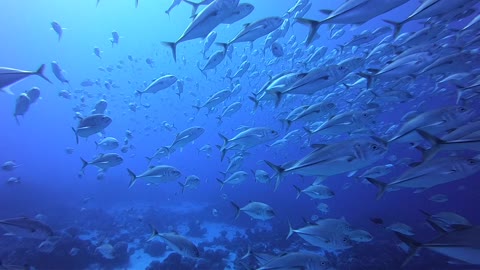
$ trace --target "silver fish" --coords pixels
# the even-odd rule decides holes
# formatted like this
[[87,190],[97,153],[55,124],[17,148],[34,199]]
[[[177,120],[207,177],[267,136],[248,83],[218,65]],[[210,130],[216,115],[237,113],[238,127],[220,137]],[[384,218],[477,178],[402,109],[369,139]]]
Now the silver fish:
[[251,202],[246,205],[242,207],[239,207],[236,203],[232,202],[231,203],[236,210],[236,214],[235,219],[239,218],[240,212],[243,212],[255,219],[264,221],[272,218],[275,217],[275,213],[272,207],[267,204],[260,202]]
[[129,185],[129,189],[133,186],[138,179],[143,179],[148,182],[154,184],[158,184],[173,181],[181,176],[181,172],[174,167],[166,165],[157,165],[159,166],[152,167],[141,174],[137,175],[132,171],[128,168],[127,170],[131,178],[130,184]]
[[81,158],[82,164],[83,164],[81,170],[83,171],[87,166],[92,165],[97,167],[101,169],[101,171],[105,171],[110,168],[116,166],[121,165],[119,164],[123,163],[123,159],[119,154],[113,153],[108,153],[106,154],[102,154],[96,158],[89,162]]

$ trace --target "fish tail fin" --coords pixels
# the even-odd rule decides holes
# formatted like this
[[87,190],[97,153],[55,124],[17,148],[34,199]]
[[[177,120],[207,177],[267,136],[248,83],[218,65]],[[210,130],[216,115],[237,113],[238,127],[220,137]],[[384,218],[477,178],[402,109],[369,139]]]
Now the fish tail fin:
[[312,129],[309,128],[311,127],[305,126],[303,128],[308,134],[309,135],[313,135],[314,133]]
[[216,179],[221,185],[221,186],[220,190],[224,190],[223,189],[225,182],[217,178]]
[[249,244],[247,250],[246,254],[241,257],[240,260],[242,260],[249,257],[249,256],[253,254],[251,250],[251,246]]
[[152,241],[155,237],[159,235],[159,234],[156,228],[151,224],[149,224],[150,227],[152,231],[152,233],[148,240],[146,241],[148,242]]
[[395,231],[396,236],[403,242],[408,245],[410,249],[407,257],[402,264],[401,267],[404,267],[416,254],[420,248],[421,248],[422,244],[407,236],[403,234],[396,232]]
[[276,165],[266,160],[263,161],[271,168],[275,171],[277,177],[274,190],[276,191],[282,180],[283,176],[283,174],[285,170],[283,167]]
[[441,143],[442,144],[443,144],[447,143],[443,140],[427,132],[420,129],[416,129],[416,132],[423,138],[428,141],[431,145],[431,147],[427,150],[424,149],[417,146],[416,148],[422,151],[423,158],[422,162],[428,160],[430,160],[435,154],[439,152]]
[[45,75],[44,73],[45,69],[45,64],[42,64],[37,70],[35,73],[35,75],[37,75],[41,77],[45,80],[50,83],[52,83]]
[[228,143],[228,138],[223,135],[219,133],[217,134],[222,138],[223,142],[223,144],[220,148],[221,154],[221,160],[222,162],[228,149],[226,147]]
[[197,110],[197,113],[200,111],[201,107],[196,105],[193,105],[191,106]]
[[378,200],[382,198],[387,188],[388,184],[385,183],[377,180],[376,179],[367,177],[366,179],[372,184],[376,186],[379,189],[377,193],[376,198]]
[[294,185],[293,186],[296,190],[297,194],[296,198],[297,200],[300,196],[302,192],[302,191],[298,186]]
[[220,46],[223,47],[224,51],[227,51],[229,44],[228,43],[216,42],[215,44]]
[[421,209],[418,210],[428,218],[432,215],[431,214]]
[[197,65],[197,67],[201,73],[205,76],[206,80],[208,78],[207,73],[206,73],[204,68],[203,70],[200,66],[200,62],[198,60]]
[[89,164],[87,161],[80,157],[80,158],[82,162],[82,166],[81,170],[83,171]]
[[201,4],[197,3],[187,0],[184,0],[182,1],[192,6],[192,16],[194,16],[196,12],[200,5]]
[[223,122],[222,117],[221,116],[217,116],[216,118],[218,121],[218,125],[222,124]]
[[294,233],[294,229],[293,229],[289,220],[288,221],[289,231],[287,236],[286,239],[287,239]]
[[286,130],[287,132],[290,128],[292,123],[292,120],[285,120],[286,126]]
[[254,102],[254,110],[255,110],[257,109],[259,105],[259,100],[255,97],[257,96],[248,96],[249,99],[253,102]]
[[239,217],[240,213],[240,208],[237,204],[232,201],[230,202],[233,207],[234,207],[236,211],[235,218],[236,219]]
[[460,101],[465,99],[463,97],[464,95],[464,94],[468,88],[458,84],[455,84],[455,86],[457,90],[457,95],[456,104],[460,104]]
[[144,157],[148,160],[148,165],[150,165],[151,161],[152,163],[153,157]]
[[275,101],[275,108],[279,108],[278,107],[282,99],[283,93],[279,91],[275,91],[274,93],[276,98]]
[[162,42],[162,44],[170,48],[172,52],[173,57],[175,62],[178,60],[176,60],[177,58],[176,49],[177,43],[175,42]]
[[359,72],[356,74],[366,79],[367,81],[367,89],[371,89],[370,88],[373,82],[373,75],[361,72]]
[[387,23],[392,25],[394,27],[393,36],[395,38],[397,38],[399,34],[405,23],[405,21],[403,22],[397,22],[390,20],[388,20],[384,19],[383,21]]
[[303,18],[299,18],[295,19],[295,21],[301,24],[305,25],[309,27],[309,32],[306,42],[307,47],[309,45],[310,45],[316,36],[317,34],[317,32],[321,24],[321,22],[319,21]]
[[182,195],[184,192],[185,188],[185,184],[184,184],[180,182],[177,183],[181,186],[182,190]]
[[137,177],[134,172],[127,168],[127,170],[129,174],[129,175],[131,178],[129,185],[129,189],[130,188],[135,184]]
[[5,88],[0,88],[0,92],[3,92],[10,95],[14,95],[14,94],[10,88],[8,87],[3,87]]
[[77,131],[72,127],[72,131],[73,131],[76,137],[76,143],[79,144],[79,139]]

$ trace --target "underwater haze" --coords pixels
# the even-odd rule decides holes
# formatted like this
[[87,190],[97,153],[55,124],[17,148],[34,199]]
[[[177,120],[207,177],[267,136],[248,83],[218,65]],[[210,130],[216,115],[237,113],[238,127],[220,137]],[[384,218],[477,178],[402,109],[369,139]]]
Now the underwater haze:
[[480,269],[480,113],[480,6],[477,0],[278,0],[68,0],[27,0],[0,3],[0,119],[0,270],[27,269],[49,270],[144,269],[148,270],[287,269],[323,270],[404,269]]

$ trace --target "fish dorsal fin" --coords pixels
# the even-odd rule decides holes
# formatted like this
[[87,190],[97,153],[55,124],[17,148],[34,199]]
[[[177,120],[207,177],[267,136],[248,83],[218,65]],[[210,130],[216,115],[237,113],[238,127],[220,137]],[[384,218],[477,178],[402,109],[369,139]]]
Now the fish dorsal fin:
[[449,225],[455,230],[458,231],[468,229],[472,227],[471,225],[459,224],[451,224],[453,225]]
[[428,218],[427,220],[426,220],[429,225],[436,231],[442,234],[444,234],[449,233],[446,230],[439,226],[439,225]]
[[321,149],[327,146],[329,144],[312,144],[309,146],[317,150]]
[[319,11],[319,12],[326,15],[331,15],[329,14],[333,13],[333,10],[329,9],[322,9],[320,10]]

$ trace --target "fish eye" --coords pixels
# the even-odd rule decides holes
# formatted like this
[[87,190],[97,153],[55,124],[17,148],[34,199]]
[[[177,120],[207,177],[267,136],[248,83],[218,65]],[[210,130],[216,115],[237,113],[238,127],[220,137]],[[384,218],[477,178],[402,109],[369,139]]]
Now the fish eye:
[[325,265],[326,264],[323,260],[321,263],[321,265]]
[[374,145],[371,145],[371,149],[374,150],[380,149],[379,148],[376,144],[372,144]]
[[459,110],[460,112],[464,112],[467,110],[463,107],[460,107]]
[[477,161],[473,159],[469,159],[468,162],[469,165],[474,165],[478,162]]

